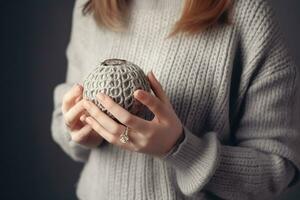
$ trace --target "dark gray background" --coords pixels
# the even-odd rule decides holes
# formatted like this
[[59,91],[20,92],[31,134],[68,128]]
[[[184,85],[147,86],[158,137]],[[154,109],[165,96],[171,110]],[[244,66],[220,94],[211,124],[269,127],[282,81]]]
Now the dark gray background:
[[[15,0],[13,1],[0,1],[1,15],[0,19],[1,35],[1,104],[2,108],[0,136],[1,148],[0,155],[1,177],[0,194],[2,199],[41,199],[45,200],[64,199],[74,199],[75,184],[82,166],[68,158],[51,139],[50,130],[51,115],[53,107],[53,96],[52,92],[55,85],[64,81],[66,68],[65,49],[69,38],[73,0],[34,0],[28,1]],[[298,0],[281,1],[273,0],[278,15],[278,19],[283,29],[289,46],[300,67],[300,37],[300,15],[299,10],[300,4]],[[300,199],[300,185],[290,188],[280,199],[285,200]],[[298,118],[300,123],[300,111],[297,111]]]

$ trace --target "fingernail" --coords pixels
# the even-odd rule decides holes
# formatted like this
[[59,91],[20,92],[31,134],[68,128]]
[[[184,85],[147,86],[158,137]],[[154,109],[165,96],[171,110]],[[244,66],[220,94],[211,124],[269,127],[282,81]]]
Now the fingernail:
[[152,70],[150,72],[154,79],[157,80]]
[[86,115],[82,115],[80,118],[80,119],[82,122],[85,121],[86,117]]
[[138,91],[136,89],[133,93],[133,96],[136,97],[138,96]]
[[137,96],[140,98],[144,98],[146,95],[144,91],[143,90],[139,90],[137,93]]
[[86,117],[85,121],[90,124],[91,122],[91,121],[90,117]]

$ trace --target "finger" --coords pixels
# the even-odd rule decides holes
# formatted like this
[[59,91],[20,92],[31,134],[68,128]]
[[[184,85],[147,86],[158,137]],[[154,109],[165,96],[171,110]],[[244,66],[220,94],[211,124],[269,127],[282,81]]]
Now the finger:
[[77,84],[76,84],[63,96],[62,111],[64,113],[66,113],[70,108],[74,106],[76,99],[78,102],[77,98],[80,98],[82,94],[82,89],[83,89],[81,85]]
[[64,119],[66,124],[72,129],[74,125],[80,117],[81,115],[85,110],[82,104],[84,102],[82,101],[79,102],[68,111],[67,112],[66,114],[65,112]]
[[123,129],[121,133],[114,135],[110,133],[109,133],[92,117],[87,117],[86,120],[89,125],[99,134],[100,134],[102,138],[103,138],[110,143],[121,147],[132,151],[136,151],[140,150],[139,145],[136,140],[139,140],[137,141],[144,139],[144,136],[136,132],[133,133],[132,129],[129,136],[130,140],[130,141],[126,143],[122,143],[120,140],[120,134],[124,132],[126,127],[123,126]]
[[81,115],[79,119],[80,119],[81,122],[85,122],[85,120],[87,116],[88,115],[84,114],[82,115]]
[[140,101],[143,104],[149,108],[158,119],[164,119],[168,117],[167,112],[167,111],[164,106],[165,106],[161,100],[157,97],[143,90],[139,90],[141,89],[134,91],[134,97]]
[[148,72],[147,76],[151,84],[151,88],[155,94],[161,101],[165,103],[169,103],[169,99],[167,95],[165,93],[162,87],[162,86],[155,76],[152,70],[149,72]]
[[89,134],[92,130],[92,127],[88,124],[84,125],[79,131],[73,132],[71,133],[71,137],[74,142],[80,143],[84,142],[86,138],[87,138]]
[[107,130],[107,132],[114,134],[117,134],[121,132],[122,126],[106,114],[99,109],[93,102],[86,100],[84,100],[83,105],[86,110],[90,116],[92,116],[103,128]]
[[123,124],[133,129],[141,132],[145,132],[149,127],[149,121],[143,119],[132,114],[118,104],[110,97],[102,93],[98,93],[100,94],[97,94],[97,98],[99,99],[101,104],[117,119]]
[[106,140],[110,143],[115,144],[119,141],[118,140],[119,134],[112,134],[109,132],[96,121],[93,117],[90,116],[85,119],[87,123],[88,124],[99,134]]
[[82,92],[75,100],[75,104],[79,102],[81,99],[82,101]]

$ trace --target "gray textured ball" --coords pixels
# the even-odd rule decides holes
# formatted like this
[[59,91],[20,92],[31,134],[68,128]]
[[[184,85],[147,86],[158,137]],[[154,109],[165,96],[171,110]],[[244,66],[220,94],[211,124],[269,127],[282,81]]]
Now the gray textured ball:
[[141,68],[135,64],[131,62],[121,59],[107,59],[102,62],[84,79],[83,86],[83,97],[91,101],[97,105],[100,109],[114,120],[118,121],[112,114],[103,107],[96,97],[96,95],[100,92],[104,93],[109,96],[117,103],[131,113],[136,115],[144,110],[146,107],[133,97],[133,92],[138,89],[142,89],[148,92],[151,90],[150,84],[147,77]]

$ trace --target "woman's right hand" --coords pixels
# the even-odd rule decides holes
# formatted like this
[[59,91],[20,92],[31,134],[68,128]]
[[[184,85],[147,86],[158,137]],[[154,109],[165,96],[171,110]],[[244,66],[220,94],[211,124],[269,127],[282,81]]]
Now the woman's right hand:
[[82,98],[83,88],[80,84],[76,84],[64,95],[62,105],[62,110],[64,121],[69,130],[71,137],[71,139],[75,142],[90,148],[94,148],[101,144],[103,140],[102,136],[95,132],[90,125],[85,122],[86,115],[85,110],[83,106],[83,100]]

